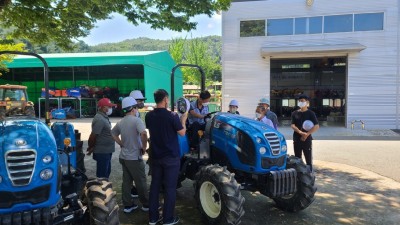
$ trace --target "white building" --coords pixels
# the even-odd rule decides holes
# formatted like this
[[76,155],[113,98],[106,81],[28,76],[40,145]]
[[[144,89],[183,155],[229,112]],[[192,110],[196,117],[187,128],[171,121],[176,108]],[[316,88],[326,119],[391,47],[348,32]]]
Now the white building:
[[230,9],[222,14],[222,24],[223,108],[226,112],[230,100],[235,99],[239,101],[241,115],[253,116],[257,102],[262,97],[270,98],[272,108],[284,123],[289,123],[290,113],[296,103],[295,98],[296,94],[303,92],[311,97],[311,107],[322,121],[332,124],[349,127],[354,120],[363,120],[368,129],[400,129],[400,58],[399,54],[400,42],[400,0],[263,0],[254,1],[244,0],[233,0]]

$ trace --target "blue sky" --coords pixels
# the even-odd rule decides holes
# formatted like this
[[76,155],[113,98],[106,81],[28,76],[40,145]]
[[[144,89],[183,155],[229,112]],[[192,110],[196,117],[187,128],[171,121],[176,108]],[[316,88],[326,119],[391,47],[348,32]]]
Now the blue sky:
[[87,37],[80,39],[90,45],[94,45],[102,43],[107,43],[123,41],[123,40],[141,37],[146,37],[154,39],[159,39],[166,40],[179,37],[202,37],[212,35],[221,35],[221,15],[215,15],[210,18],[205,15],[201,15],[194,17],[193,21],[198,22],[197,29],[189,32],[175,32],[167,29],[161,30],[160,29],[156,30],[151,29],[149,25],[145,24],[140,24],[136,26],[127,21],[125,17],[118,14],[114,14],[112,19],[99,21],[96,26]]

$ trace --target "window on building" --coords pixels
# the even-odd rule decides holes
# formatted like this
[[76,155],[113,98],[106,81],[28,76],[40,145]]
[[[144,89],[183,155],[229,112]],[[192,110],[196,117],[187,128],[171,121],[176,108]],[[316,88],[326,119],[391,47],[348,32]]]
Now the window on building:
[[292,35],[293,33],[293,18],[287,18],[283,19],[269,19],[267,22],[267,36],[286,35]]
[[240,37],[244,37],[261,36],[265,36],[265,20],[250,20],[248,21],[240,21]]
[[364,14],[355,14],[354,17],[354,31],[364,31],[379,30],[383,30],[383,22],[384,16],[383,18],[384,13],[366,13]]
[[320,17],[314,17],[296,18],[295,21],[295,34],[311,34],[322,33],[322,16],[318,16]]
[[352,32],[353,30],[353,14],[349,14],[347,15],[343,15],[325,16],[324,19],[324,33],[344,32]]

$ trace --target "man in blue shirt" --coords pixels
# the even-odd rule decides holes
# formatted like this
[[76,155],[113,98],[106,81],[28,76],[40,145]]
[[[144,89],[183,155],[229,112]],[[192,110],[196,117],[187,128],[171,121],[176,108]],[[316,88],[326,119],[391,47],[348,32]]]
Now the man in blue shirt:
[[208,106],[211,96],[211,94],[207,91],[202,91],[197,101],[191,102],[191,104],[189,112],[189,124],[191,137],[190,140],[190,144],[192,148],[196,148],[199,142],[199,138],[198,131],[201,130],[205,131],[205,122],[204,118],[206,117],[209,112],[209,110]]
[[[176,189],[180,166],[180,155],[178,139],[178,134],[184,137],[186,130],[185,124],[187,117],[187,113],[183,114],[180,119],[177,113],[167,110],[169,102],[169,97],[167,92],[163,89],[159,89],[154,92],[154,97],[156,104],[156,108],[146,114],[145,121],[150,134],[150,144],[151,150],[150,157],[152,161],[151,165],[152,169],[151,175],[152,179],[150,187],[149,204],[150,209],[149,212],[149,225],[154,225],[162,221],[164,225],[173,225],[179,223],[179,218],[174,216],[174,212],[176,197]],[[164,188],[164,199],[163,214],[161,218],[158,211],[159,205],[159,194],[162,184]]]

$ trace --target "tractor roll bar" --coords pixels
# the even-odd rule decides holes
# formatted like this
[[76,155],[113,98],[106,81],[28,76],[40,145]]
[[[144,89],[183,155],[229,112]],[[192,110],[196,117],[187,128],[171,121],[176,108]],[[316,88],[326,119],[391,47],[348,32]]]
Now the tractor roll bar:
[[48,94],[49,88],[49,80],[48,69],[48,65],[44,58],[39,55],[35,53],[28,52],[12,51],[0,51],[0,55],[4,54],[21,55],[26,55],[35,57],[39,59],[43,63],[44,67],[44,72],[45,92],[45,123],[48,125],[50,125],[49,111],[49,92]]
[[176,69],[178,69],[180,67],[190,67],[198,69],[201,75],[201,91],[204,91],[205,89],[205,74],[203,70],[200,66],[192,64],[177,64],[172,68],[171,75],[171,110],[174,111],[175,104],[174,95],[174,76]]

